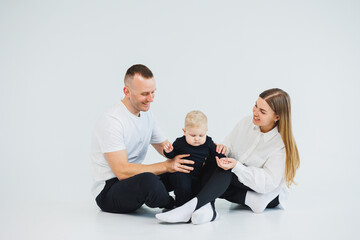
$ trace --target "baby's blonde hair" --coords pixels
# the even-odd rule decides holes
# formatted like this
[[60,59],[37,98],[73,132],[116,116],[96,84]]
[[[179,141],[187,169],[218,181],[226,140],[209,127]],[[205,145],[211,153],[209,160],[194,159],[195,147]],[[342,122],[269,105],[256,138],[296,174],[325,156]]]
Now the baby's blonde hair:
[[187,114],[185,120],[185,128],[190,127],[199,127],[203,126],[207,128],[207,118],[205,114],[203,112],[195,110],[196,111],[192,111]]

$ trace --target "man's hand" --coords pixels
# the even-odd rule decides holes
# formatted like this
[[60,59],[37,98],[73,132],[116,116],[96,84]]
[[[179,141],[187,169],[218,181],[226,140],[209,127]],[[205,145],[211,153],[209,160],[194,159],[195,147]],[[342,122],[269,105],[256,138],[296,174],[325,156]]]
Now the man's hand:
[[216,155],[215,159],[216,158],[217,165],[221,168],[225,170],[227,170],[231,169],[235,167],[237,163],[237,160],[236,160],[232,158],[223,158],[219,159]]
[[169,141],[166,145],[165,143],[164,150],[166,153],[169,153],[173,151],[173,147],[171,143]]
[[190,173],[193,169],[194,168],[186,165],[184,164],[194,164],[194,161],[185,159],[182,159],[182,158],[190,156],[190,154],[183,154],[181,155],[174,156],[176,157],[172,159],[168,159],[164,162],[166,163],[167,172],[174,173],[172,172],[177,172]]
[[226,153],[227,147],[224,145],[219,144],[221,145],[219,145],[215,143],[216,147],[216,152],[220,154],[220,153],[225,155]]

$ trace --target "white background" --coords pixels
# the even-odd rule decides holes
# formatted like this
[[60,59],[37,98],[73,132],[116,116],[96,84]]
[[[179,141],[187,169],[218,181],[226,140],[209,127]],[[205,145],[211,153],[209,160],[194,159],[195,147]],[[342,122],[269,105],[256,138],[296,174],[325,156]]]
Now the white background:
[[[220,143],[242,117],[250,114],[258,95],[264,90],[275,87],[282,88],[290,94],[292,102],[293,130],[300,153],[301,165],[296,178],[298,185],[292,188],[291,209],[302,208],[307,210],[306,218],[316,220],[311,214],[319,207],[326,205],[330,209],[342,209],[337,213],[360,214],[359,208],[356,204],[360,199],[359,127],[360,63],[360,1],[76,1],[0,1],[0,184],[1,234],[13,238],[17,228],[23,229],[29,216],[16,209],[26,209],[30,206],[74,206],[83,206],[83,212],[99,214],[89,190],[92,182],[89,158],[92,131],[97,120],[104,111],[122,98],[123,76],[131,65],[139,63],[147,65],[154,73],[157,85],[156,97],[151,107],[168,139],[172,141],[181,136],[184,118],[188,111],[196,109],[203,111],[209,118],[209,136]],[[347,215],[343,217],[329,215],[340,220],[335,225],[348,226],[338,234],[348,233],[351,238],[355,220]],[[163,160],[150,148],[146,163]],[[38,217],[38,222],[31,225],[38,228],[47,221],[47,217]],[[330,226],[328,235],[335,237]],[[28,228],[29,237],[36,236]]]

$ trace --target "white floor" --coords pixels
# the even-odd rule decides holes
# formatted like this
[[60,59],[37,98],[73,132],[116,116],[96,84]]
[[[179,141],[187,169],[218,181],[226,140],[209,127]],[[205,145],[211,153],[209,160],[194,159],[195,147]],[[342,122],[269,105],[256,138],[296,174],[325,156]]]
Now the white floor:
[[28,202],[24,199],[19,203],[9,202],[2,206],[0,221],[1,225],[0,239],[84,239],[88,240],[93,239],[192,239],[360,239],[360,235],[357,233],[359,213],[359,207],[355,205],[358,199],[354,199],[347,204],[334,201],[322,201],[329,198],[317,198],[312,202],[306,198],[301,198],[301,191],[295,191],[289,202],[286,210],[276,209],[267,210],[261,214],[254,214],[250,210],[219,199],[216,204],[220,219],[212,223],[200,225],[186,224],[170,224],[160,223],[154,216],[161,209],[151,209],[147,207],[143,207],[134,213],[125,215],[121,214],[102,213],[92,201],[76,202],[47,201],[43,202]]

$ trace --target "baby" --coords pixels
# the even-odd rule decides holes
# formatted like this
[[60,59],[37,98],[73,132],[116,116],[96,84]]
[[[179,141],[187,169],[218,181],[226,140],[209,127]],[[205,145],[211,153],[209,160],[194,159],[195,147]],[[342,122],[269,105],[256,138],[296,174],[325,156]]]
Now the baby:
[[206,135],[208,129],[207,126],[207,118],[205,114],[200,111],[191,111],[186,115],[185,122],[185,128],[183,128],[184,136],[176,139],[173,144],[167,144],[164,148],[164,153],[166,157],[171,159],[180,154],[191,154],[187,159],[194,161],[193,169],[190,173],[183,173],[177,172],[169,174],[169,182],[174,191],[175,197],[175,206],[177,207],[182,205],[194,196],[200,188],[200,173],[206,159],[215,159],[215,155],[221,158],[225,156],[216,152],[216,146],[212,139]]

